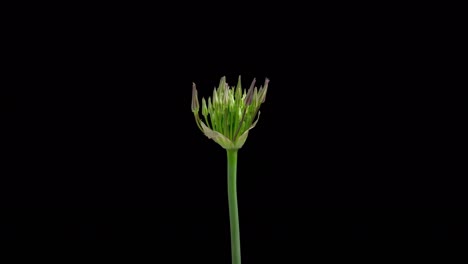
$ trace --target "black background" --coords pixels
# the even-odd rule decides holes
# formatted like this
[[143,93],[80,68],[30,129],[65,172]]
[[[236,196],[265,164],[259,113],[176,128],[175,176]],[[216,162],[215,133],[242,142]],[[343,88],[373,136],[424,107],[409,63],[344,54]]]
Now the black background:
[[435,153],[438,146],[432,139],[434,128],[427,121],[439,118],[428,106],[420,83],[432,79],[425,69],[433,58],[423,39],[430,22],[419,19],[409,8],[343,6],[298,8],[224,7],[212,12],[190,12],[192,7],[184,5],[183,11],[152,6],[131,8],[124,6],[65,8],[51,16],[43,16],[38,24],[28,24],[28,41],[22,44],[29,73],[21,79],[32,84],[32,93],[17,88],[17,93],[3,97],[3,114],[11,150],[5,162],[2,207],[8,216],[0,228],[4,238],[24,240],[83,241],[90,243],[116,242],[125,246],[138,242],[145,245],[141,250],[150,254],[173,253],[173,264],[186,257],[216,263],[229,263],[229,225],[226,182],[226,154],[222,148],[208,139],[197,129],[190,107],[192,81],[197,84],[199,96],[210,96],[222,75],[233,85],[240,74],[246,88],[255,76],[259,85],[267,76],[271,81],[260,120],[239,153],[238,186],[243,257],[245,263],[264,263],[276,259],[307,256],[316,246],[333,248],[342,243],[400,243],[467,238],[468,230],[459,210],[464,206],[460,182]]

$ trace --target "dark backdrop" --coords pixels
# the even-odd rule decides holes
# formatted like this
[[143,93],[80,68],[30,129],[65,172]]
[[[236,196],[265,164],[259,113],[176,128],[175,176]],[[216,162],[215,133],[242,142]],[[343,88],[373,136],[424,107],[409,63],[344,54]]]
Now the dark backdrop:
[[188,256],[218,263],[229,260],[229,240],[225,151],[198,131],[190,109],[191,83],[196,82],[200,96],[210,96],[222,75],[233,85],[240,74],[246,88],[255,76],[259,85],[267,76],[271,81],[260,121],[239,153],[238,188],[243,254],[245,263],[262,263],[278,258],[307,255],[317,245],[333,246],[337,243],[426,241],[436,239],[466,239],[468,232],[459,209],[463,206],[459,181],[435,156],[429,121],[439,117],[426,104],[421,82],[432,78],[423,70],[432,57],[421,39],[425,29],[410,13],[399,10],[398,17],[377,7],[371,12],[352,6],[273,11],[265,8],[252,11],[247,8],[229,12],[181,14],[166,17],[163,9],[90,8],[78,13],[64,11],[54,19],[43,18],[44,23],[31,25],[27,56],[30,74],[22,77],[32,84],[30,93],[20,89],[8,101],[3,114],[12,149],[4,163],[13,169],[4,173],[2,205],[9,216],[1,227],[2,236],[10,239],[111,241],[129,245],[136,241],[144,243],[150,252],[176,252],[175,258]]

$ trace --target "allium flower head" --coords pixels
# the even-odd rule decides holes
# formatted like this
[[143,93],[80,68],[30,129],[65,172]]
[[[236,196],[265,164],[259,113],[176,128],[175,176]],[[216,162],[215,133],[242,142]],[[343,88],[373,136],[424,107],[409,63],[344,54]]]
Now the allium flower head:
[[[247,138],[249,130],[255,127],[260,115],[260,107],[265,101],[269,80],[265,79],[264,85],[259,88],[255,87],[255,78],[251,83],[250,87],[247,91],[241,87],[241,77],[239,76],[238,82],[236,87],[229,87],[225,77],[221,78],[218,88],[214,88],[212,97],[208,97],[208,101],[202,98],[201,108],[205,123],[199,116],[199,110],[200,106],[195,83],[193,83],[191,109],[194,114],[197,125],[204,134],[209,138],[213,140],[226,149],[240,149],[244,144]],[[255,116],[257,118],[254,122]]]

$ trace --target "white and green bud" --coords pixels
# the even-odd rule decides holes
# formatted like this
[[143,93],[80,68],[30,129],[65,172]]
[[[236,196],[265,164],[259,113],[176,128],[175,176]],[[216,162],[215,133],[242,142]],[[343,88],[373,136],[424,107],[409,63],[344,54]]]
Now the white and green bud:
[[242,97],[242,91],[241,82],[241,78],[239,75],[238,82],[236,87],[235,96],[235,100],[240,100]]
[[214,106],[218,104],[218,97],[217,93],[216,88],[214,88],[213,93],[213,104]]
[[192,111],[194,112],[197,125],[204,134],[209,138],[213,140],[226,149],[240,149],[244,144],[247,138],[249,130],[254,128],[259,119],[260,113],[259,109],[262,103],[264,103],[266,95],[266,89],[270,80],[266,79],[264,86],[259,89],[255,86],[255,78],[252,82],[248,91],[242,90],[241,83],[240,75],[236,87],[230,87],[226,82],[226,78],[222,76],[218,88],[213,89],[213,96],[208,98],[208,104],[202,97],[202,115],[204,116],[206,124],[198,117],[199,106],[198,101],[198,96],[195,84],[193,84],[192,95]]
[[229,105],[229,91],[230,91],[226,83],[225,86],[223,94],[224,93],[223,95],[224,99],[223,103],[227,108]]
[[208,99],[208,111],[212,111],[212,107],[211,98],[210,96]]
[[203,96],[202,101],[202,115],[206,117],[208,114],[208,110],[206,102]]

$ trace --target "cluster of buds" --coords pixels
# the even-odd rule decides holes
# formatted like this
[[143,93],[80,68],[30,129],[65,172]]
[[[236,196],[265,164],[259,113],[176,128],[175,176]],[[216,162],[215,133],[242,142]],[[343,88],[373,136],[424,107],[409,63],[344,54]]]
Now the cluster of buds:
[[[214,88],[212,98],[208,96],[208,100],[202,99],[202,113],[205,122],[202,121],[199,115],[199,105],[198,94],[195,83],[193,83],[191,108],[195,118],[196,124],[205,135],[226,149],[240,149],[244,144],[247,138],[249,130],[255,127],[260,115],[260,105],[265,102],[269,79],[265,79],[265,84],[258,89],[255,85],[255,78],[247,91],[241,87],[241,77],[239,76],[238,82],[236,87],[229,87],[224,76],[221,79],[218,88]],[[257,118],[254,122],[255,116]]]

